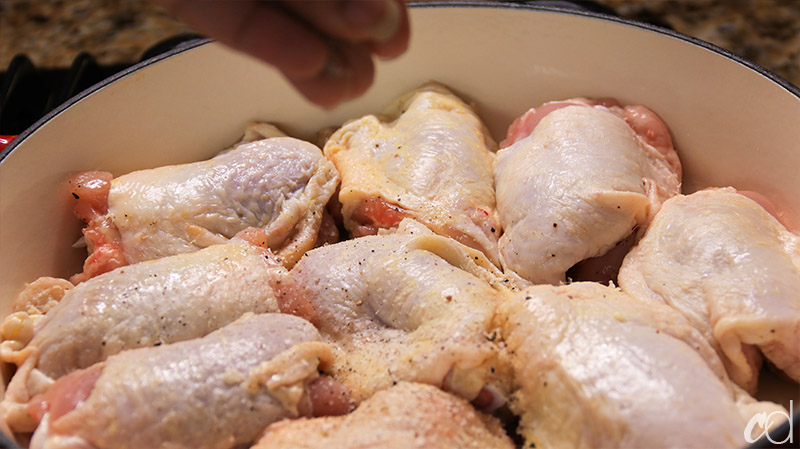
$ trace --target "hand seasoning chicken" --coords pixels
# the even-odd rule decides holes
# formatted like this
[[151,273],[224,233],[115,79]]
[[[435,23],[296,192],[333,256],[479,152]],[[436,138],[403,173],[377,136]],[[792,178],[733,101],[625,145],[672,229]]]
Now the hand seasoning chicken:
[[496,145],[482,122],[469,106],[441,85],[430,83],[400,97],[387,111],[385,120],[372,115],[348,122],[330,137],[324,147],[324,153],[336,166],[343,178],[339,196],[345,226],[355,237],[377,233],[378,229],[396,227],[404,217],[412,218],[426,225],[437,234],[448,236],[482,252],[497,264],[497,240],[501,230],[495,213],[495,196],[492,177],[492,167]]
[[270,425],[264,435],[252,449],[316,449],[320,448],[359,449],[514,449],[514,446],[496,419],[478,412],[462,399],[428,385],[400,382],[395,386],[379,392],[361,404],[353,413],[341,417],[287,420]]
[[310,323],[296,317],[280,314],[246,316],[202,338],[156,347],[129,350],[113,356],[101,363],[59,379],[47,393],[32,400],[29,407],[31,414],[43,420],[31,439],[31,449],[172,449],[176,448],[211,449],[229,449],[241,444],[253,442],[266,426],[280,419],[314,414],[312,399],[320,365],[330,363],[330,347],[318,341],[320,336]]
[[[287,276],[287,270],[273,259],[268,250],[237,237],[226,244],[211,246],[199,251],[131,265],[97,276],[67,291],[59,303],[43,316],[20,311],[8,316],[0,329],[4,341],[0,345],[0,357],[4,362],[17,364],[18,368],[0,405],[6,422],[17,432],[32,431],[35,424],[27,414],[26,405],[32,396],[47,391],[55,380],[75,370],[88,367],[126,349],[153,346],[201,337],[235,320],[247,312],[262,313],[279,311],[273,288]],[[252,229],[240,234],[245,238],[263,238],[265,232]]]
[[435,235],[406,218],[397,234],[368,236],[315,249],[302,258],[290,273],[290,281],[282,283],[278,300],[282,311],[299,315],[316,324],[326,342],[337,348],[336,358],[329,372],[349,388],[356,403],[400,381],[413,381],[442,387],[467,399],[493,400],[484,387],[502,395],[502,386],[492,384],[495,372],[503,370],[497,360],[496,332],[490,324],[503,287],[493,288],[489,282],[503,283],[498,271],[482,254],[451,239]]
[[529,111],[512,124],[497,156],[494,175],[497,192],[497,207],[504,234],[498,241],[503,267],[534,283],[558,283],[564,281],[566,272],[576,264],[586,259],[603,255],[638,228],[645,228],[664,200],[679,193],[681,176],[680,164],[666,126],[653,112],[642,106],[621,107],[613,99],[596,102],[583,99],[549,103]]
[[513,366],[517,390],[510,401],[511,409],[521,416],[521,432],[527,443],[539,448],[738,448],[747,446],[743,433],[751,417],[760,412],[786,411],[777,404],[756,401],[729,380],[720,360],[704,338],[676,311],[662,304],[638,300],[616,289],[596,283],[574,283],[561,286],[541,285],[527,288],[502,305],[498,317],[502,322],[502,331]]
[[[111,173],[89,172],[78,174],[70,181],[73,196],[77,198],[76,215],[87,224],[84,234],[90,253],[84,265],[84,272],[73,277],[74,284],[120,266],[197,250],[215,244],[223,243],[247,227],[261,228],[267,232],[269,247],[288,268],[307,250],[314,246],[323,218],[324,207],[336,189],[339,178],[334,166],[324,158],[319,148],[309,143],[288,137],[272,137],[279,133],[274,127],[262,124],[250,126],[243,142],[207,161],[138,171],[112,179]],[[269,138],[247,142],[265,135]]]
[[732,379],[750,392],[755,392],[763,355],[795,381],[800,381],[800,238],[790,232],[760,204],[731,188],[699,191],[690,195],[676,197],[666,202],[639,244],[625,259],[619,275],[620,286],[628,293],[643,299],[668,304],[683,314],[717,349],[725,364]]

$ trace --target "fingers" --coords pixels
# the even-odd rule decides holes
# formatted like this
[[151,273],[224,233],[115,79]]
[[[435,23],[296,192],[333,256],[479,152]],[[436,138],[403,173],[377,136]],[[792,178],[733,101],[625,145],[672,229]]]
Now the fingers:
[[397,0],[309,0],[293,1],[289,0],[284,2],[286,6],[313,26],[328,35],[349,42],[385,42],[394,36],[400,28],[405,14],[404,5]]
[[345,41],[369,43],[371,52],[382,58],[393,58],[403,53],[407,48],[409,37],[409,22],[407,10],[403,0],[308,0],[304,1],[285,1],[286,6],[312,25],[331,36]]
[[409,36],[408,16],[403,0],[288,0],[280,2],[255,0],[222,0],[208,1],[186,0],[155,0],[196,30],[230,46],[271,64],[281,71],[294,86],[311,101],[326,107],[333,107],[342,101],[354,98],[364,93],[371,84],[374,76],[372,54],[384,58],[396,57],[406,49]]
[[329,51],[325,42],[320,36],[298,20],[290,16],[277,5],[255,0],[231,1],[157,0],[172,14],[180,18],[194,29],[241,51],[248,53],[273,65],[290,77],[312,77],[319,73],[327,62]]
[[374,77],[374,68],[371,58],[371,53],[383,58],[394,58],[406,50],[409,38],[409,24],[407,11],[403,0],[310,0],[292,1],[283,2],[289,9],[322,32],[341,41],[362,44],[358,45],[341,44],[328,63],[323,72],[313,79],[290,79],[296,88],[309,98],[314,98],[317,103],[327,107],[332,107],[341,102],[358,97],[368,89]]
[[344,101],[355,98],[363,94],[372,83],[374,76],[374,67],[367,46],[363,44],[342,44],[333,49],[327,65],[319,75],[309,79],[288,78],[290,82],[305,96],[323,107],[331,108]]
[[401,7],[400,12],[401,12],[400,23],[395,34],[386,40],[373,42],[371,46],[371,51],[376,55],[384,59],[390,59],[399,56],[407,50],[410,34],[410,27],[408,13],[402,0],[397,0],[397,4]]

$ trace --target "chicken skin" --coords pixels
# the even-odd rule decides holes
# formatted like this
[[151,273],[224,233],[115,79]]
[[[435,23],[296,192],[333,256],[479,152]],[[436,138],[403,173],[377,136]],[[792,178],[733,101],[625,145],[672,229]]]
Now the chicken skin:
[[496,419],[479,413],[465,401],[429,385],[400,382],[395,386],[379,392],[364,402],[352,413],[343,417],[286,420],[271,425],[253,449],[313,449],[322,448],[357,449],[511,449],[515,447]]
[[308,401],[311,384],[317,379],[320,364],[330,363],[331,349],[319,341],[319,335],[311,324],[299,318],[282,314],[248,315],[202,338],[156,347],[133,349],[113,356],[101,363],[61,378],[48,393],[31,401],[30,412],[43,420],[31,440],[31,449],[144,449],[188,448],[228,449],[240,444],[252,442],[267,425],[280,419],[314,413],[303,402]]
[[597,283],[575,283],[562,286],[541,285],[527,288],[502,305],[498,318],[503,322],[502,332],[512,361],[517,389],[510,403],[512,410],[521,415],[521,432],[528,443],[540,448],[735,448],[747,446],[743,431],[754,413],[784,411],[778,404],[756,401],[729,380],[721,362],[707,342],[680,314],[665,305],[639,300],[620,291]]
[[501,230],[495,213],[495,196],[492,177],[492,167],[496,145],[482,122],[469,106],[441,85],[431,83],[402,96],[388,110],[384,120],[372,115],[348,122],[330,137],[324,147],[324,153],[336,166],[343,178],[339,196],[345,226],[355,237],[377,233],[378,229],[396,227],[404,217],[412,218],[426,225],[437,234],[448,236],[483,252],[492,262],[497,262],[497,240]]
[[800,260],[800,237],[790,232],[758,202],[730,188],[701,191],[667,201],[638,245],[625,259],[619,275],[619,283],[623,290],[642,299],[668,304],[683,314],[716,348],[725,363],[731,378],[750,392],[755,392],[763,356],[795,381],[800,381]]
[[497,363],[498,348],[493,342],[497,335],[490,324],[501,293],[488,282],[503,283],[497,270],[482,254],[451,239],[435,235],[421,226],[411,231],[404,226],[411,223],[406,219],[397,234],[368,236],[315,249],[302,258],[290,273],[290,282],[282,284],[279,302],[282,311],[296,314],[315,323],[326,342],[337,348],[336,359],[329,373],[348,387],[355,402],[359,402],[399,381],[412,381],[442,387],[469,400],[475,399],[501,367]]
[[[207,161],[137,171],[113,179],[110,173],[92,172],[78,174],[70,181],[73,196],[77,199],[76,215],[87,224],[84,234],[90,253],[82,273],[72,279],[76,283],[123,265],[194,251],[215,244],[224,243],[248,226],[266,230],[269,247],[288,268],[307,250],[314,246],[322,223],[324,208],[338,185],[339,177],[333,165],[324,158],[319,148],[309,143],[288,137],[271,137],[240,144]],[[255,138],[267,132],[255,125],[262,133],[249,129],[246,138]]]
[[318,132],[312,143],[290,137],[268,123],[249,123],[241,140],[206,160],[129,172],[80,171],[67,180],[74,213],[84,227],[75,247],[89,250],[81,271],[68,279],[42,277],[25,286],[0,326],[0,360],[7,383],[0,385],[0,431],[18,438],[22,448],[43,449],[739,449],[781,425],[794,393],[783,392],[787,378],[773,385],[764,374],[760,399],[754,399],[763,365],[800,383],[800,238],[782,224],[780,215],[761,195],[722,187],[682,195],[682,166],[667,126],[652,109],[607,98],[576,98],[546,103],[519,116],[498,145],[468,98],[434,81],[400,95],[379,114],[368,114]]
[[97,276],[67,291],[61,300],[43,317],[20,311],[7,317],[0,331],[4,340],[0,346],[0,359],[19,366],[2,403],[4,418],[16,431],[31,430],[33,423],[25,411],[25,405],[33,395],[46,391],[56,379],[78,369],[86,368],[124,350],[176,342],[201,337],[235,320],[246,313],[280,312],[273,289],[288,273],[270,254],[268,250],[237,237],[226,244],[212,246],[199,251],[131,265]]
[[564,282],[566,271],[583,260],[603,255],[636,229],[646,227],[662,202],[680,191],[681,167],[666,127],[653,112],[641,106],[621,107],[613,101],[593,102],[583,98],[547,104],[529,111],[513,124],[498,153],[494,170],[499,218],[505,231],[498,243],[504,268],[535,284]]

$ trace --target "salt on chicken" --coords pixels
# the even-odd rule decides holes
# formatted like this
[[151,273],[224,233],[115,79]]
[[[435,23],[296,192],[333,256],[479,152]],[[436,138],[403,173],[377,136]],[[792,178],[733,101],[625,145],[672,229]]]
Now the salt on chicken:
[[356,403],[400,381],[411,381],[438,386],[489,408],[502,399],[503,389],[502,382],[494,383],[503,368],[498,361],[497,331],[492,327],[493,316],[505,283],[497,269],[479,252],[448,238],[435,235],[420,225],[405,219],[397,234],[367,236],[315,249],[302,258],[290,273],[290,282],[281,283],[280,310],[304,317],[316,325],[327,342],[337,349],[336,358],[328,372],[349,389]]
[[337,187],[339,179],[336,169],[313,144],[285,136],[273,127],[263,124],[255,124],[248,128],[243,142],[207,161],[137,171],[115,178],[107,172],[86,172],[75,175],[70,181],[71,194],[78,200],[74,212],[86,225],[83,232],[89,252],[83,272],[71,278],[74,284],[120,266],[193,251],[215,244],[224,243],[248,226],[266,230],[269,247],[288,268],[306,251],[314,246],[322,224],[325,206]]
[[336,166],[343,178],[339,195],[345,227],[356,237],[374,234],[380,229],[396,227],[404,217],[412,218],[424,224],[438,234],[448,236],[483,252],[492,262],[497,262],[497,240],[501,232],[495,209],[495,196],[492,177],[492,167],[496,145],[482,121],[468,105],[440,84],[430,83],[399,97],[381,118],[371,114],[348,122],[330,137],[324,147],[324,153]]
[[680,193],[681,167],[666,126],[653,112],[642,106],[627,106],[623,108],[614,100],[590,101],[583,98],[549,103],[527,112],[513,123],[498,152],[494,173],[497,195],[497,209],[504,232],[499,241],[500,256],[504,268],[533,283],[558,283],[564,281],[568,270],[581,261],[603,255],[636,230],[645,228],[665,199]]
[[732,188],[720,188],[701,191],[667,200],[639,244],[625,259],[619,275],[620,286],[627,292],[642,299],[670,305],[683,314],[711,343],[719,352],[733,380],[750,392],[755,392],[763,356],[795,381],[800,381],[800,237],[790,232],[758,202]]
[[32,431],[35,424],[27,412],[27,403],[35,395],[47,391],[57,379],[76,370],[89,367],[127,349],[155,346],[201,337],[237,319],[245,313],[279,312],[274,288],[289,274],[264,247],[264,231],[250,228],[226,244],[211,246],[199,251],[131,265],[97,276],[66,291],[60,301],[44,316],[20,310],[7,317],[0,328],[3,341],[0,345],[0,360],[19,365],[0,406],[5,420],[16,432]]
[[[319,335],[311,324],[299,318],[282,314],[263,314],[246,316],[202,338],[162,346],[129,350],[113,356],[101,363],[59,379],[46,394],[33,399],[29,406],[31,414],[43,420],[31,439],[30,449],[142,449],[192,448],[199,449],[228,449],[252,442],[268,424],[286,418],[315,415],[312,391],[317,388],[318,370],[330,362],[331,349],[319,341]],[[347,403],[345,399],[337,413],[347,412]],[[333,411],[328,403],[324,408]]]
[[369,448],[374,449],[514,449],[515,447],[496,418],[478,412],[463,399],[426,384],[401,382],[389,389],[378,392],[360,405],[353,413],[344,416],[309,419],[287,420],[270,425],[253,449],[313,449],[322,448],[355,449]]
[[[787,412],[778,404],[756,401],[730,381],[719,358],[703,336],[676,311],[665,305],[636,299],[616,289],[597,283],[582,282],[561,286],[541,285],[527,288],[502,305],[498,317],[502,322],[502,333],[513,365],[516,390],[510,403],[512,410],[521,415],[520,430],[527,443],[543,449],[554,448],[738,448],[747,446],[743,431],[755,413]],[[751,438],[762,430],[755,426]]]

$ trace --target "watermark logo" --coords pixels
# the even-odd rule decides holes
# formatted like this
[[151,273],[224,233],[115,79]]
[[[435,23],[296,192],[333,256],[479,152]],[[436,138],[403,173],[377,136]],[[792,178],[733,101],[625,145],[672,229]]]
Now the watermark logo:
[[[793,433],[791,416],[793,416],[793,400],[790,400],[790,406],[788,412],[780,410],[769,413],[765,412],[761,412],[754,415],[748,423],[744,431],[744,438],[749,443],[754,443],[761,438],[765,436],[771,444],[780,445],[786,443],[793,444]],[[781,441],[774,441],[768,430],[771,426],[784,420],[787,419],[789,423],[789,429],[788,436]],[[751,436],[756,425],[763,429],[760,435]]]

